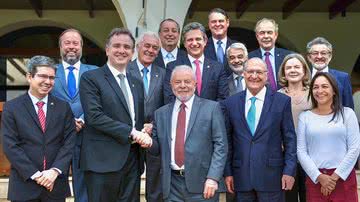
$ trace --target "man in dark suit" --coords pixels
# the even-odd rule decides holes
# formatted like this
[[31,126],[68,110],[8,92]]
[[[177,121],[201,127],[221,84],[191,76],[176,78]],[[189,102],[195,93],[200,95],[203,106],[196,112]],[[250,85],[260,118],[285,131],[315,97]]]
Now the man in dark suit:
[[208,18],[208,25],[211,32],[211,36],[207,42],[204,52],[205,56],[211,59],[222,63],[228,76],[232,73],[230,68],[228,65],[227,57],[225,53],[227,49],[231,44],[237,42],[231,39],[227,36],[228,28],[230,24],[229,16],[223,9],[219,8],[215,8],[210,11]]
[[291,53],[291,51],[285,49],[274,47],[278,36],[278,24],[273,19],[263,18],[257,22],[255,29],[256,35],[257,40],[259,45],[259,49],[257,49],[249,53],[249,58],[257,57],[263,59],[267,65],[268,70],[268,79],[270,88],[274,91],[276,91],[282,87],[279,84],[277,76],[279,71],[280,66],[282,63],[285,56]]
[[174,102],[162,107],[155,112],[155,118],[153,132],[153,145],[149,151],[155,155],[160,155],[162,168],[161,176],[164,201],[187,201],[191,202],[204,201],[219,201],[219,195],[216,191],[222,178],[228,149],[227,147],[226,132],[224,121],[219,103],[198,97],[194,94],[196,87],[196,78],[195,73],[190,66],[180,65],[175,68],[171,76],[171,85],[176,98]]
[[159,26],[159,30],[158,32],[161,42],[161,47],[160,51],[155,60],[153,63],[158,66],[165,68],[168,63],[176,60],[177,58],[186,56],[186,52],[182,50],[177,47],[179,41],[180,31],[180,27],[178,23],[174,20],[170,18],[167,18],[162,21]]
[[222,102],[226,123],[229,146],[229,152],[224,174],[227,187],[229,192],[236,192],[237,201],[257,201],[261,202],[270,201],[283,202],[285,198],[283,190],[291,190],[294,183],[297,162],[296,153],[296,137],[291,110],[291,101],[289,97],[283,94],[272,91],[265,86],[267,80],[266,65],[262,59],[258,58],[252,58],[247,61],[244,66],[244,73],[247,89],[230,97]]
[[68,182],[68,173],[75,142],[75,125],[73,115],[69,104],[49,94],[54,84],[56,65],[50,58],[43,56],[34,56],[28,63],[28,72],[26,76],[29,85],[29,91],[25,94],[5,103],[2,115],[1,130],[3,138],[3,145],[4,151],[11,164],[8,193],[8,200],[15,201],[38,201],[65,202],[65,198],[70,195],[70,190]]
[[80,32],[74,29],[67,29],[59,36],[59,43],[61,59],[61,63],[57,65],[55,84],[52,93],[55,96],[69,103],[75,117],[76,131],[77,131],[76,140],[72,162],[72,173],[74,197],[77,202],[87,202],[87,193],[84,181],[84,173],[81,171],[79,166],[80,152],[82,140],[82,128],[84,125],[84,119],[83,110],[81,106],[79,91],[79,83],[81,75],[85,72],[97,68],[96,66],[83,64],[79,61],[82,55],[82,49],[83,41]]
[[207,41],[207,37],[205,32],[205,28],[201,24],[196,22],[193,22],[186,25],[183,30],[184,45],[187,51],[187,56],[179,58],[175,61],[169,63],[166,70],[166,75],[164,85],[164,89],[165,103],[169,103],[175,100],[175,97],[171,89],[170,83],[170,79],[171,73],[175,66],[182,65],[187,65],[193,68],[196,73],[197,81],[197,85],[195,93],[197,96],[204,98],[217,101],[225,99],[227,97],[228,93],[227,77],[222,64],[216,61],[210,59],[204,56],[204,48]]
[[[145,113],[145,123],[152,123],[155,110],[164,105],[163,86],[165,75],[165,69],[162,68],[154,64],[153,62],[159,51],[160,47],[160,40],[156,33],[150,32],[144,32],[138,39],[136,47],[138,55],[136,60],[132,61],[128,66],[128,72],[144,84],[144,95],[145,99],[144,103]],[[146,200],[149,202],[158,202],[162,201],[160,174],[160,157],[152,155],[148,152],[146,154],[146,183],[145,187],[146,193]]]
[[228,78],[229,94],[230,96],[234,94],[242,91],[246,89],[245,79],[243,74],[244,70],[243,66],[245,62],[248,58],[248,54],[247,49],[245,45],[241,43],[232,43],[227,50],[227,56],[230,69],[231,67],[232,73]]
[[113,201],[136,202],[140,202],[140,176],[144,168],[140,147],[143,146],[151,145],[151,138],[146,134],[139,131],[143,128],[144,118],[144,97],[143,84],[136,79],[130,74],[125,73],[127,66],[134,52],[134,46],[135,40],[128,29],[118,28],[114,28],[110,33],[107,39],[106,46],[106,53],[108,57],[108,61],[103,67],[86,72],[82,75],[80,83],[80,95],[81,101],[84,111],[86,127],[84,129],[84,133],[80,159],[80,168],[85,171],[85,180],[88,191],[88,195],[89,201],[95,202],[102,201],[106,202]]
[[340,96],[342,101],[342,105],[354,109],[354,103],[352,94],[352,90],[351,81],[348,73],[331,68],[328,66],[332,58],[332,47],[331,43],[322,37],[318,37],[310,41],[307,45],[307,60],[311,63],[312,67],[312,77],[318,72],[329,72],[336,80],[339,88]]

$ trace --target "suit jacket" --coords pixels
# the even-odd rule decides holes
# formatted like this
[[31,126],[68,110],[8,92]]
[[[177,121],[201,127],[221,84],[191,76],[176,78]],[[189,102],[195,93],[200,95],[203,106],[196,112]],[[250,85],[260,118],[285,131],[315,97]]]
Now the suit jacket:
[[[278,89],[282,88],[281,87],[279,83],[278,74],[280,67],[286,55],[291,54],[292,52],[288,50],[280,48],[275,47],[275,53],[274,51],[275,57],[275,65],[276,73],[274,76],[276,77],[277,85]],[[259,48],[249,53],[248,57],[249,59],[252,58],[257,57],[262,59],[261,49]]]
[[[216,53],[217,47],[214,46],[214,42],[212,37],[210,36],[208,39],[207,43],[205,47],[204,53],[205,57],[209,58],[209,59],[217,61],[217,57]],[[228,37],[227,36],[227,40],[226,47],[224,53],[223,63],[225,71],[227,76],[231,74],[232,72],[228,64],[226,53],[227,48],[232,44],[238,42],[234,40],[233,40]]]
[[[144,105],[145,113],[145,122],[150,123],[153,119],[153,115],[156,109],[157,109],[164,105],[163,85],[166,71],[162,68],[154,64],[152,64],[150,75],[150,83],[148,92],[147,96],[144,92],[144,96],[145,100],[144,99],[145,107]],[[143,79],[139,70],[136,60],[135,60],[128,64],[128,72],[142,83],[143,83]]]
[[[131,143],[129,136],[133,127],[129,110],[127,106],[126,101],[119,85],[107,65],[104,65],[103,67],[86,72],[82,75],[80,83],[80,95],[81,101],[84,111],[86,126],[84,129],[84,134],[82,148],[80,158],[80,167],[82,170],[102,173],[119,171],[124,166],[129,154]],[[134,99],[135,117],[136,124],[135,128],[140,131],[143,127],[144,119],[144,110],[143,85],[129,74],[127,74],[127,79]],[[143,169],[143,163],[142,165],[141,172]]]
[[[75,144],[75,125],[69,104],[49,94],[47,107],[46,120],[46,129],[45,134],[42,130],[38,117],[30,97],[27,93],[5,103],[2,115],[1,129],[3,140],[3,145],[4,151],[11,164],[11,168],[9,182],[8,199],[18,201],[27,201],[38,197],[45,192],[50,197],[54,199],[62,199],[70,195],[70,191],[68,181],[68,172],[73,152],[73,148]],[[62,174],[58,176],[55,182],[53,191],[50,192],[30,178],[38,171],[43,171],[43,161],[44,155],[46,158],[46,169],[57,168],[61,170]]]
[[352,93],[351,81],[348,73],[329,68],[329,72],[336,80],[338,85],[340,96],[342,100],[342,105],[346,107],[350,107],[350,108],[354,109],[354,103]]
[[[229,92],[229,96],[233,95],[237,93],[238,93],[237,89],[234,82],[233,74],[231,74],[228,78],[228,82],[227,80],[228,84]],[[243,86],[243,90],[244,90],[246,86]]]
[[[226,131],[224,121],[219,103],[201,98],[195,96],[187,129],[185,144],[185,183],[188,191],[192,193],[202,193],[204,189],[204,181],[208,178],[218,181],[222,178],[228,149],[226,137]],[[162,171],[161,175],[164,200],[169,196],[171,179],[171,169],[170,165],[171,159],[171,128],[172,114],[175,101],[162,107],[155,112],[155,119],[153,131],[153,145],[149,151],[155,155],[161,154]]]
[[[161,51],[159,51],[159,52],[153,63],[153,64],[163,68],[165,69],[166,67],[165,62],[164,64],[164,59],[163,59]],[[187,55],[185,51],[179,48],[178,49],[178,50],[176,58],[177,59],[181,57],[185,57]]]
[[[76,92],[74,98],[70,97],[67,86],[66,78],[64,68],[62,64],[58,64],[57,67],[55,83],[52,92],[53,95],[69,103],[75,118],[80,118],[84,119],[83,110],[81,105],[79,92],[79,88],[76,89]],[[81,75],[85,72],[89,70],[95,69],[98,67],[97,66],[82,64],[80,65],[79,74],[79,78],[77,82],[77,85],[80,81]],[[78,133],[76,136],[76,143],[77,145],[81,145],[82,137],[82,133]]]
[[[235,191],[248,191],[252,190],[269,192],[270,191],[281,191],[281,181],[282,175],[286,175],[295,176],[297,162],[296,153],[296,136],[292,117],[291,106],[291,101],[289,97],[277,92],[271,92],[271,90],[267,89],[261,115],[254,136],[252,136],[245,117],[246,90],[232,96],[221,103],[224,111],[228,137],[229,145],[229,149],[228,158],[225,170],[225,176],[234,176],[234,181]],[[282,149],[283,144],[284,150]]]
[[[201,93],[200,97],[212,100],[217,101],[225,99],[228,95],[228,90],[227,77],[222,64],[216,61],[209,59],[205,57],[203,66],[202,79],[202,84]],[[165,103],[169,103],[175,100],[175,97],[172,91],[170,84],[170,79],[172,71],[176,66],[181,65],[187,65],[191,67],[191,64],[188,56],[179,58],[175,61],[168,63],[166,70],[166,75],[164,85],[164,97]],[[195,94],[198,95],[197,90],[196,90]]]

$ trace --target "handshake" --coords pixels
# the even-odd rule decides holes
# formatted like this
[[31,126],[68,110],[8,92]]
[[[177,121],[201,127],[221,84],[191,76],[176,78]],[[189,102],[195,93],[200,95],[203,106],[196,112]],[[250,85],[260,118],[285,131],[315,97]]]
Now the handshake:
[[131,136],[133,140],[134,141],[140,145],[141,147],[146,148],[150,148],[152,145],[152,140],[151,136],[152,130],[152,124],[148,123],[149,124],[144,124],[144,128],[140,131],[139,131],[134,128],[131,133]]

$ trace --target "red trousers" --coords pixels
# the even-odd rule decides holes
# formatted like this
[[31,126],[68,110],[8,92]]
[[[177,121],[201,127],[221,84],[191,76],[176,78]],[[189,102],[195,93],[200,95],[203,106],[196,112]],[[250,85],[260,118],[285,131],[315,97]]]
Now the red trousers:
[[[329,196],[326,196],[322,195],[321,190],[321,185],[320,183],[314,184],[308,176],[306,179],[306,201],[309,202],[358,202],[357,187],[357,183],[355,170],[353,169],[348,177],[345,181],[340,178],[337,182],[335,188]],[[320,169],[320,172],[324,174],[330,175],[336,170],[334,169]]]

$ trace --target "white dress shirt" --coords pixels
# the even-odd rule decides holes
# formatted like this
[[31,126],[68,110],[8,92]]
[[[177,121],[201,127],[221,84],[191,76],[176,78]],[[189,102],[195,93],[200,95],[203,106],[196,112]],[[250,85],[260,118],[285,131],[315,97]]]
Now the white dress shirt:
[[[171,167],[174,171],[175,170],[185,169],[184,165],[180,168],[176,165],[175,160],[175,148],[176,134],[177,122],[178,114],[180,110],[181,101],[180,101],[177,99],[176,98],[172,114],[171,129]],[[186,112],[185,132],[185,140],[186,138],[188,124],[190,117],[191,112],[194,99],[194,94],[188,101],[184,103],[186,106],[185,110]]]
[[[162,56],[165,66],[170,62],[174,61],[178,58],[177,57],[178,48],[176,47],[175,49],[170,52],[167,51],[163,48],[160,49]],[[167,54],[170,53],[172,54],[174,58],[172,59],[167,58]]]
[[266,91],[266,87],[263,87],[259,92],[257,95],[252,95],[250,91],[247,88],[246,92],[246,96],[245,113],[245,118],[247,118],[248,112],[251,106],[251,102],[250,98],[255,97],[256,97],[255,105],[256,109],[255,122],[255,132],[259,121],[264,103]]
[[270,62],[272,66],[273,73],[275,81],[276,84],[277,82],[277,75],[275,63],[275,47],[273,48],[269,51],[265,51],[264,49],[260,48],[263,61],[265,61],[266,56],[265,55],[266,52],[269,52],[270,54],[269,56]]
[[[226,51],[227,37],[223,38],[225,39],[221,39],[222,43],[221,46],[223,50],[224,55],[226,55]],[[212,37],[214,46],[215,48],[215,52],[217,52],[218,45],[217,42],[220,41]]]
[[107,64],[110,70],[117,82],[120,88],[120,81],[119,74],[123,74],[125,75],[124,80],[125,78],[125,83],[127,90],[128,94],[128,98],[130,103],[128,103],[130,107],[130,109],[129,109],[132,121],[132,126],[135,127],[135,116],[134,101],[131,89],[129,83],[129,81],[127,79],[126,71],[123,71],[121,72],[113,67],[108,63]]
[[[191,64],[191,66],[194,71],[195,73],[196,71],[196,66],[194,62],[196,59],[197,58],[194,58],[190,55],[188,53],[188,57]],[[201,76],[203,75],[203,71],[204,59],[204,55],[203,55],[199,58],[198,58],[200,65]]]
[[[151,70],[152,66],[151,64],[147,67],[148,71],[147,76],[148,83],[148,87],[150,86],[151,74]],[[145,67],[140,63],[138,59],[137,58],[136,62],[140,72],[142,79],[143,77],[143,71],[142,71]]]
[[[312,67],[312,79],[318,71],[316,68]],[[323,70],[319,71],[322,72],[329,72],[329,68],[327,65]]]
[[62,61],[62,64],[64,68],[65,76],[65,78],[66,84],[67,82],[69,71],[68,67],[71,66],[75,67],[74,68],[73,72],[75,77],[76,87],[77,89],[79,85],[79,73],[81,64],[80,61],[79,61],[73,65],[71,65],[67,63],[64,61]]

